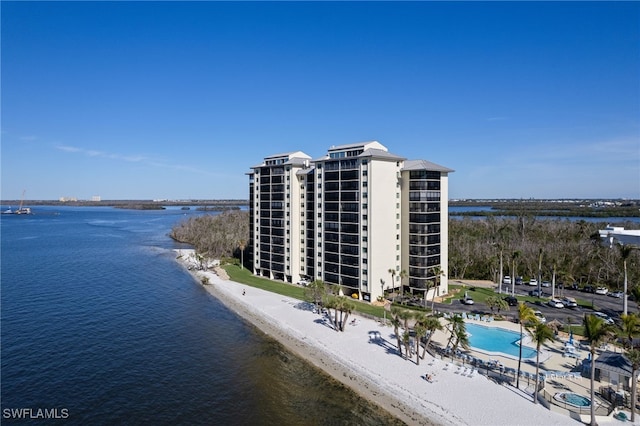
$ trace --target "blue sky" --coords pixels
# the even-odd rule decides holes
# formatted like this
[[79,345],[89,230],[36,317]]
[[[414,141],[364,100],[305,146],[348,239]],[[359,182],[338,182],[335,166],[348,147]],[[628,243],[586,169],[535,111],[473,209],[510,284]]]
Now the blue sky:
[[640,3],[636,2],[211,2],[1,2],[1,119],[1,199],[19,199],[25,189],[27,199],[89,198],[95,194],[105,199],[248,199],[247,172],[267,155],[302,150],[314,158],[324,155],[330,146],[377,139],[393,153],[411,159],[425,159],[456,170],[450,176],[450,198],[640,198]]

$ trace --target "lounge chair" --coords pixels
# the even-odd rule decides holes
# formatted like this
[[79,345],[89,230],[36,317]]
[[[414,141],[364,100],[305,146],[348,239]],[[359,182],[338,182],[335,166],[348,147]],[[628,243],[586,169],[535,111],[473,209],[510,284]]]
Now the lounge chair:
[[625,422],[629,419],[626,414],[627,413],[620,411],[622,412],[619,412],[612,417],[616,418],[618,420]]
[[474,369],[472,369],[468,372],[467,377],[471,378],[476,376],[477,375],[477,371],[474,367]]

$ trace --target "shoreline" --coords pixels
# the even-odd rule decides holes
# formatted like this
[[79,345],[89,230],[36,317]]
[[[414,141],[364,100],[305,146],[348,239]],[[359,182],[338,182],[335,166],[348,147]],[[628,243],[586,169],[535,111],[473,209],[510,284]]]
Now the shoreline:
[[[427,356],[417,366],[415,360],[406,360],[396,354],[396,346],[392,328],[354,314],[359,325],[348,326],[344,332],[336,332],[325,325],[321,317],[313,313],[308,303],[224,279],[212,271],[200,271],[189,267],[189,255],[193,250],[176,250],[178,261],[206,291],[266,335],[275,339],[288,350],[408,425],[432,426],[437,425],[575,425],[576,421],[565,415],[550,411],[511,389],[491,382],[481,375],[472,378],[464,376],[446,368],[447,361]],[[435,383],[428,383],[423,377],[428,372],[436,377]],[[202,277],[208,277],[209,284],[202,284]],[[372,340],[371,335],[381,336]]]

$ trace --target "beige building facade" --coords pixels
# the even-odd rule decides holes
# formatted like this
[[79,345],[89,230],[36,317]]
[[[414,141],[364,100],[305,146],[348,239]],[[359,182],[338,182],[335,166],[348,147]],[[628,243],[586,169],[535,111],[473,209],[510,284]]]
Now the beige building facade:
[[423,160],[412,160],[390,153],[385,146],[376,141],[330,147],[324,156],[314,159],[301,151],[273,155],[264,158],[262,163],[251,168],[250,179],[251,261],[253,274],[292,283],[319,280],[340,286],[345,295],[369,302],[394,289],[429,297],[447,292],[448,218],[448,174],[454,170]]

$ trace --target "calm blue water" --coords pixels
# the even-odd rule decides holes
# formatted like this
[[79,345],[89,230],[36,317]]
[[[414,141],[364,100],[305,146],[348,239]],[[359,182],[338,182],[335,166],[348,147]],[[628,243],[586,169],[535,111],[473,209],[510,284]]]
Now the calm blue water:
[[[488,327],[472,323],[466,323],[466,331],[470,334],[469,338],[470,346],[486,353],[505,354],[509,356],[519,358],[519,349],[517,343],[520,339],[520,333],[500,328],[492,327]],[[523,345],[522,350],[522,359],[534,358],[536,355],[536,351]]]
[[[166,236],[172,225],[186,216],[179,208],[162,211],[140,211],[87,207],[35,207],[33,216],[1,216],[1,408],[3,424],[50,424],[56,421],[7,419],[9,409],[65,409],[69,417],[56,423],[65,424],[235,425],[392,424],[397,421],[289,353],[278,344],[245,323],[208,294],[175,261],[172,249],[181,247]],[[191,210],[186,215],[202,214]]]

